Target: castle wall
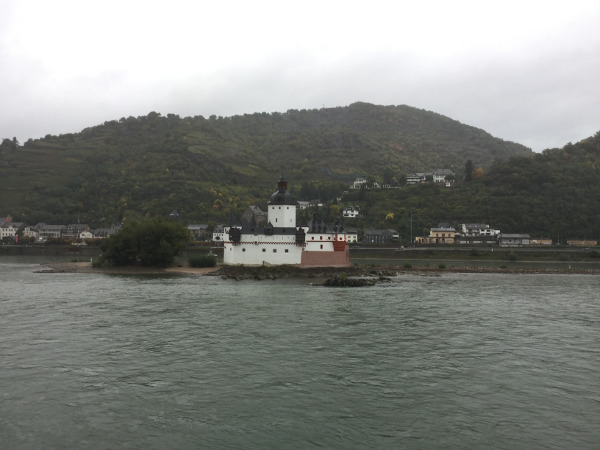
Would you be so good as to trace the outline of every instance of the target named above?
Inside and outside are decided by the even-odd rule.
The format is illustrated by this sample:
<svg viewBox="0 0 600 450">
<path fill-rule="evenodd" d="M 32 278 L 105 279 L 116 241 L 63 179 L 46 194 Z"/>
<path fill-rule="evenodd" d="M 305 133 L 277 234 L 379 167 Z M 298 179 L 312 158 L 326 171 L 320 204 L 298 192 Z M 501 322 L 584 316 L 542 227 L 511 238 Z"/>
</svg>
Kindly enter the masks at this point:
<svg viewBox="0 0 600 450">
<path fill-rule="evenodd" d="M 294 236 L 259 236 L 249 235 L 250 238 L 256 238 L 256 240 L 244 240 L 235 246 L 230 242 L 225 242 L 223 255 L 225 264 L 261 265 L 266 264 L 273 265 L 290 264 L 297 265 L 301 263 L 302 253 L 302 247 L 295 244 L 295 240 Z"/>
<path fill-rule="evenodd" d="M 302 254 L 301 267 L 351 267 L 349 248 L 346 244 L 344 251 L 333 251 L 329 252 L 317 251 L 311 251 L 305 250 Z"/>
</svg>

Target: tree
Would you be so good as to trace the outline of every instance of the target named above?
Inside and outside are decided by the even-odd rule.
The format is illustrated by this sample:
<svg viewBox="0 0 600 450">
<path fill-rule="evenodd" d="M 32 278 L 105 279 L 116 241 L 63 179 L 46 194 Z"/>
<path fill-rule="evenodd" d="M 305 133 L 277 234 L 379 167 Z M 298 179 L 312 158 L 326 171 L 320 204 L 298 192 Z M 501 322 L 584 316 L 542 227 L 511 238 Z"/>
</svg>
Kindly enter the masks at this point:
<svg viewBox="0 0 600 450">
<path fill-rule="evenodd" d="M 465 183 L 470 183 L 473 179 L 473 173 L 474 167 L 473 163 L 469 158 L 465 164 L 465 174 L 464 179 Z"/>
<path fill-rule="evenodd" d="M 120 231 L 102 242 L 101 246 L 102 252 L 101 263 L 120 266 L 129 265 L 136 265 L 160 267 L 166 267 L 173 263 L 176 255 L 184 249 L 190 239 L 189 230 L 180 223 L 173 222 L 163 218 L 157 217 L 137 222 L 127 223 Z"/>
<path fill-rule="evenodd" d="M 472 179 L 480 179 L 482 178 L 484 173 L 483 168 L 479 167 L 472 171 Z"/>
</svg>

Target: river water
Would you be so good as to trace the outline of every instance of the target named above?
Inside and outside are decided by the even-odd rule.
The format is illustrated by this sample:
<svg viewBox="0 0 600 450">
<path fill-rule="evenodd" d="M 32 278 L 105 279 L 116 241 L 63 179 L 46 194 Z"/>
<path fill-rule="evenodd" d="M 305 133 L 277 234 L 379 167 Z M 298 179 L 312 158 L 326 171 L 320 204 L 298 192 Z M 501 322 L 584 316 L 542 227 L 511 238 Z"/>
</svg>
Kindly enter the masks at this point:
<svg viewBox="0 0 600 450">
<path fill-rule="evenodd" d="M 588 275 L 444 274 L 440 276 L 401 275 L 374 287 L 349 289 L 315 287 L 307 280 L 235 281 L 206 276 L 174 276 L 156 277 L 34 273 L 40 267 L 30 260 L 0 258 L 0 449 L 124 448 L 144 449 L 251 448 L 599 448 L 600 436 L 600 277 Z"/>
</svg>

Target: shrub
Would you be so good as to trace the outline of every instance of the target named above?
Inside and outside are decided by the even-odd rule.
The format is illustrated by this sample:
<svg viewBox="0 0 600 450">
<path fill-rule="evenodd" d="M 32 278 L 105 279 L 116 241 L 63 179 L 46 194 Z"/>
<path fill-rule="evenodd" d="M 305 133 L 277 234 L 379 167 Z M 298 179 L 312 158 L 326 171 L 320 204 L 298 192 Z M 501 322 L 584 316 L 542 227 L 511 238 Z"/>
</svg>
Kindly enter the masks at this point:
<svg viewBox="0 0 600 450">
<path fill-rule="evenodd" d="M 203 255 L 198 255 L 190 256 L 188 260 L 188 264 L 192 267 L 198 268 L 201 267 L 216 267 L 217 263 L 216 256 L 212 254 L 207 254 Z"/>
<path fill-rule="evenodd" d="M 102 255 L 102 261 L 110 265 L 122 266 L 127 265 L 135 265 L 165 267 L 173 263 L 175 256 L 185 248 L 190 238 L 188 229 L 181 224 L 157 217 L 152 219 L 146 219 L 140 222 L 132 222 L 127 224 L 117 233 L 112 235 L 101 243 Z"/>
</svg>

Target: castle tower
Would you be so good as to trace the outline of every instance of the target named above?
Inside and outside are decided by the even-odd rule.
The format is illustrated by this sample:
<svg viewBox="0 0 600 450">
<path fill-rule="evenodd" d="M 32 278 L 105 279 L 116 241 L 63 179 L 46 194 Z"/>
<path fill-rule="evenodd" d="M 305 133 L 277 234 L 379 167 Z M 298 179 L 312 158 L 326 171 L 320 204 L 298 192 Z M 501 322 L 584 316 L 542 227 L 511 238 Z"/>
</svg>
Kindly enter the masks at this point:
<svg viewBox="0 0 600 450">
<path fill-rule="evenodd" d="M 268 222 L 275 228 L 296 228 L 296 213 L 298 204 L 287 191 L 287 182 L 283 176 L 278 181 L 278 190 L 272 194 L 267 205 L 268 211 Z"/>
</svg>

